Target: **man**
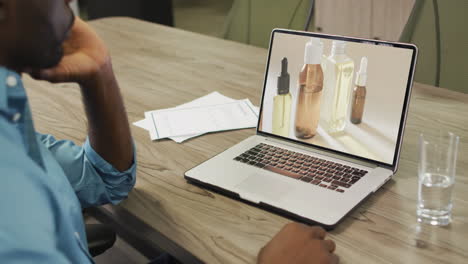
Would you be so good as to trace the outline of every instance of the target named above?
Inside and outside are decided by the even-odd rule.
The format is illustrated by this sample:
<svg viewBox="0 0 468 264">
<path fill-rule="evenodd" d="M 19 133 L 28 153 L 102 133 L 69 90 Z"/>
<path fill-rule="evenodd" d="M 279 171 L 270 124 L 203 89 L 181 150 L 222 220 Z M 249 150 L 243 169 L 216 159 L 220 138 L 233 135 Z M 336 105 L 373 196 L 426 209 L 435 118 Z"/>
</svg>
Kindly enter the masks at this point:
<svg viewBox="0 0 468 264">
<path fill-rule="evenodd" d="M 70 0 L 0 0 L 0 120 L 0 263 L 92 263 L 93 259 L 89 255 L 81 212 L 82 208 L 109 203 L 117 203 L 126 198 L 128 193 L 134 187 L 136 166 L 135 152 L 123 103 L 113 71 L 109 54 L 102 41 L 88 25 L 74 16 L 68 6 Z M 78 146 L 70 141 L 58 140 L 51 136 L 37 133 L 34 128 L 27 98 L 20 77 L 20 73 L 28 73 L 37 79 L 53 82 L 74 82 L 79 83 L 88 122 L 88 137 L 83 146 Z M 335 246 L 331 240 L 324 240 L 325 231 L 321 228 L 289 223 L 259 254 L 258 263 L 336 263 Z"/>
</svg>

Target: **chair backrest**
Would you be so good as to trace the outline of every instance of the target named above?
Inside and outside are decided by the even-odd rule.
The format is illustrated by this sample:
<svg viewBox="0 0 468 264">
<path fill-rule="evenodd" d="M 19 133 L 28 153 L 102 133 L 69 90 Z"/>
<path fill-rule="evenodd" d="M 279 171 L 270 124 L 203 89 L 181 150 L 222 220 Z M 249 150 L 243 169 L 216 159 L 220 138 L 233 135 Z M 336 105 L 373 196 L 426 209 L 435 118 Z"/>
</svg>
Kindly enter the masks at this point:
<svg viewBox="0 0 468 264">
<path fill-rule="evenodd" d="M 468 93 L 468 71 L 466 66 L 468 59 L 468 19 L 466 15 L 468 12 L 468 1 L 464 0 L 417 0 L 413 11 L 404 30 L 400 39 L 403 42 L 411 42 L 416 44 L 420 50 L 415 80 L 419 82 L 442 87 L 461 92 Z M 437 19 L 440 27 L 440 42 L 438 40 L 437 31 Z M 438 56 L 440 56 L 440 65 L 438 68 Z M 441 44 L 438 50 L 438 42 Z"/>
<path fill-rule="evenodd" d="M 269 44 L 270 33 L 275 28 L 286 28 L 290 29 L 303 30 L 310 8 L 311 0 L 234 0 L 232 8 L 226 20 L 223 38 L 267 48 Z"/>
</svg>

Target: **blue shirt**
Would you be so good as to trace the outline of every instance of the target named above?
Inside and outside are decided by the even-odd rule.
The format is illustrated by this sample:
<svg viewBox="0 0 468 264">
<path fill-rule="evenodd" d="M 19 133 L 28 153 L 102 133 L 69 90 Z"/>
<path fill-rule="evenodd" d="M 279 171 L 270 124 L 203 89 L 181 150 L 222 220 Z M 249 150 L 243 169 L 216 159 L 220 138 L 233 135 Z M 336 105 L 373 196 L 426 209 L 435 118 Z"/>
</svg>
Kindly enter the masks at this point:
<svg viewBox="0 0 468 264">
<path fill-rule="evenodd" d="M 67 140 L 56 140 L 53 136 L 40 134 L 35 131 L 26 94 L 19 75 L 0 67 L 0 263 L 93 263 L 88 249 L 82 214 L 82 208 L 110 203 L 115 204 L 126 198 L 135 183 L 136 167 L 135 163 L 126 171 L 120 172 L 93 150 L 88 140 L 81 147 Z"/>
</svg>

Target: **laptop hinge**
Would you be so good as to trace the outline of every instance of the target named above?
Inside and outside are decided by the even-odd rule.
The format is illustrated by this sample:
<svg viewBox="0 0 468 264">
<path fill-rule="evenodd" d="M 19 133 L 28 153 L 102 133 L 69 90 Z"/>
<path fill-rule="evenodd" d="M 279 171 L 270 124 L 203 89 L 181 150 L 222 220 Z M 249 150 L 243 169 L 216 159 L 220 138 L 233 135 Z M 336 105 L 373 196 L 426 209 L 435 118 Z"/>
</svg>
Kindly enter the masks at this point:
<svg viewBox="0 0 468 264">
<path fill-rule="evenodd" d="M 265 137 L 266 141 L 270 141 L 275 143 L 284 145 L 315 153 L 337 159 L 357 164 L 363 166 L 371 168 L 381 167 L 387 169 L 391 170 L 393 169 L 389 166 L 383 166 L 379 164 L 372 162 L 365 161 L 355 158 L 349 157 L 343 156 L 345 155 L 335 154 L 333 153 L 328 151 L 320 150 L 316 148 L 308 146 L 304 146 L 304 145 L 279 139 L 262 134 L 260 135 L 264 137 Z"/>
</svg>

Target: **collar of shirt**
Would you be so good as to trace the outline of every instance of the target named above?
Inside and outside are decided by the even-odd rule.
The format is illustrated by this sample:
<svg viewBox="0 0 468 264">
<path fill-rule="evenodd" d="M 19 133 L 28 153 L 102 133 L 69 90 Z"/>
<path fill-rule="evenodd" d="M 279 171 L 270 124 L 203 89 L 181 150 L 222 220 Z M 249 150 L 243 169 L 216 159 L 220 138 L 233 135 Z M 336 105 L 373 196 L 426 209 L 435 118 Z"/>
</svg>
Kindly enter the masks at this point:
<svg viewBox="0 0 468 264">
<path fill-rule="evenodd" d="M 0 66 L 0 110 L 9 114 L 14 112 L 18 113 L 23 112 L 25 104 L 27 99 L 20 75 L 18 73 L 14 72 Z M 11 120 L 17 122 L 20 120 Z M 14 115 L 10 117 L 13 118 Z"/>
</svg>

